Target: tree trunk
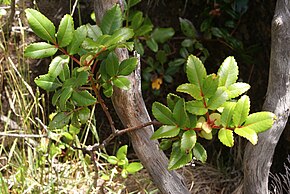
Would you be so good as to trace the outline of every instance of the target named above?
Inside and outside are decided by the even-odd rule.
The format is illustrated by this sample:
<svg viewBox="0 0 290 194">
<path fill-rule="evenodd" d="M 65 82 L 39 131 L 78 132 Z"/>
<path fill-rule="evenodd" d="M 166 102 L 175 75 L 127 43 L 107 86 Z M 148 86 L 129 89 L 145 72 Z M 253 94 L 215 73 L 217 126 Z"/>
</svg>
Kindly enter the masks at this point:
<svg viewBox="0 0 290 194">
<path fill-rule="evenodd" d="M 133 131 L 129 133 L 134 150 L 144 166 L 151 176 L 155 184 L 162 193 L 175 194 L 185 194 L 190 193 L 182 181 L 182 177 L 174 171 L 168 171 L 167 167 L 168 165 L 168 160 L 164 153 L 159 148 L 158 140 L 153 141 L 149 139 L 153 133 L 153 126 L 148 126 L 141 129 Z M 116 88 L 114 88 L 114 93 L 112 97 L 112 101 L 115 109 L 124 126 L 129 127 L 139 126 L 142 124 L 150 122 L 151 120 L 148 114 L 142 95 L 141 91 L 140 60 L 139 62 L 139 68 L 128 77 L 131 83 L 131 88 L 127 91 Z M 110 8 L 113 4 L 118 2 L 118 0 L 95 0 L 95 11 L 97 19 L 99 23 L 106 9 Z M 120 61 L 128 58 L 128 51 L 125 49 L 115 49 Z"/>
<path fill-rule="evenodd" d="M 268 85 L 266 98 L 263 109 L 269 111 L 274 112 L 277 117 L 277 119 L 271 129 L 263 133 L 259 134 L 259 143 L 255 146 L 249 143 L 247 144 L 244 157 L 244 184 L 243 186 L 245 194 L 265 194 L 269 193 L 268 188 L 268 178 L 273 156 L 277 142 L 284 129 L 289 115 L 290 99 L 290 56 L 289 58 L 290 50 L 290 4 L 288 0 L 278 0 L 276 3 L 276 7 L 274 17 L 272 21 L 272 31 L 270 68 Z"/>
</svg>

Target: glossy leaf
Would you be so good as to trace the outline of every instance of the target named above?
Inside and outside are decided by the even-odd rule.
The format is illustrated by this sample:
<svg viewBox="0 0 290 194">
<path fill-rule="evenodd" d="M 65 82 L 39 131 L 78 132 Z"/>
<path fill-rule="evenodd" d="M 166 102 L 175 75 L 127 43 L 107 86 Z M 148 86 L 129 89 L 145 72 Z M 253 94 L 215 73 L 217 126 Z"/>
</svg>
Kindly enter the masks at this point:
<svg viewBox="0 0 290 194">
<path fill-rule="evenodd" d="M 218 76 L 214 75 L 216 74 L 210 74 L 212 75 L 208 75 L 204 80 L 202 86 L 202 90 L 204 97 L 209 98 L 211 97 L 216 93 L 218 86 L 219 81 Z"/>
<path fill-rule="evenodd" d="M 178 142 L 176 142 L 173 144 L 173 148 L 171 153 L 169 162 L 168 169 L 171 170 L 177 169 L 185 165 L 192 160 L 192 152 L 186 154 L 180 150 L 180 146 Z"/>
<path fill-rule="evenodd" d="M 194 145 L 192 152 L 193 150 L 193 155 L 195 158 L 203 163 L 205 163 L 207 159 L 207 153 L 205 149 L 200 143 L 196 142 L 195 147 Z"/>
<path fill-rule="evenodd" d="M 129 172 L 127 173 L 133 174 L 139 171 L 143 168 L 143 165 L 139 162 L 131 162 L 133 163 L 129 163 L 129 164 L 126 168 L 126 170 Z"/>
<path fill-rule="evenodd" d="M 113 92 L 113 86 L 112 85 L 108 85 L 106 88 L 105 86 L 103 92 L 105 96 L 109 98 L 110 97 L 112 96 Z"/>
<path fill-rule="evenodd" d="M 197 138 L 196 133 L 194 130 L 188 130 L 184 132 L 181 138 L 181 143 L 180 147 L 181 151 L 185 153 L 189 153 L 195 145 L 196 143 Z"/>
<path fill-rule="evenodd" d="M 121 75 L 126 76 L 130 74 L 135 70 L 138 63 L 138 59 L 135 57 L 131 57 L 133 58 L 126 59 L 121 62 L 119 67 L 118 74 L 119 75 Z"/>
<path fill-rule="evenodd" d="M 143 15 L 144 14 L 140 11 L 137 11 L 132 18 L 131 25 L 131 27 L 135 30 L 139 28 L 142 24 L 144 20 Z"/>
<path fill-rule="evenodd" d="M 197 31 L 191 21 L 187 20 L 188 19 L 179 18 L 180 26 L 182 31 L 184 35 L 190 38 L 194 38 L 193 39 L 196 37 Z"/>
<path fill-rule="evenodd" d="M 156 42 L 160 43 L 164 43 L 170 39 L 171 38 L 172 38 L 175 33 L 174 29 L 172 28 L 155 28 L 151 35 L 151 36 Z"/>
<path fill-rule="evenodd" d="M 42 39 L 55 43 L 55 27 L 51 21 L 46 17 L 42 14 L 36 10 L 32 9 L 26 9 L 25 11 L 28 22 L 31 28 L 36 35 Z"/>
<path fill-rule="evenodd" d="M 253 145 L 257 144 L 258 140 L 258 136 L 256 132 L 252 129 L 248 127 L 240 127 L 242 128 L 237 128 L 233 131 L 240 136 L 241 136 L 249 140 Z"/>
<path fill-rule="evenodd" d="M 183 98 L 182 98 L 178 100 L 174 107 L 173 114 L 173 118 L 174 118 L 176 122 L 179 127 L 184 127 L 185 123 L 186 124 L 188 117 L 186 113 L 185 106 L 185 102 Z"/>
<path fill-rule="evenodd" d="M 104 45 L 108 47 L 115 44 L 127 41 L 128 40 L 134 36 L 134 33 L 132 29 L 128 28 L 122 28 L 117 30 L 116 30 L 110 38 L 106 41 Z"/>
<path fill-rule="evenodd" d="M 152 31 L 153 27 L 153 25 L 151 24 L 145 24 L 147 25 L 142 25 L 141 27 L 136 30 L 135 31 L 135 35 L 138 36 L 143 36 Z"/>
<path fill-rule="evenodd" d="M 224 127 L 228 127 L 230 126 L 232 122 L 232 118 L 235 110 L 236 103 L 234 102 L 227 102 L 224 107 L 223 111 L 221 115 L 221 123 Z"/>
<path fill-rule="evenodd" d="M 72 16 L 68 14 L 67 14 L 61 19 L 59 27 L 57 34 L 57 40 L 59 47 L 64 47 L 70 44 L 70 43 L 73 38 L 74 28 L 74 24 Z"/>
<path fill-rule="evenodd" d="M 157 42 L 152 38 L 148 38 L 150 39 L 146 40 L 146 44 L 153 52 L 157 52 L 158 50 L 158 46 Z"/>
<path fill-rule="evenodd" d="M 44 74 L 46 75 L 42 75 L 35 79 L 35 83 L 41 88 L 47 91 L 53 91 L 57 89 L 57 88 L 62 86 L 62 85 L 59 81 L 58 79 L 53 77 L 48 74 Z"/>
<path fill-rule="evenodd" d="M 59 55 L 61 56 L 56 56 L 51 62 L 49 66 L 48 74 L 51 76 L 56 78 L 63 70 L 65 65 L 67 65 L 69 62 L 69 58 L 70 60 L 69 56 L 65 55 Z"/>
<path fill-rule="evenodd" d="M 70 118 L 71 118 L 71 114 L 64 112 L 61 112 L 57 113 L 53 118 L 51 122 L 50 120 L 49 127 L 52 130 L 56 129 L 60 129 L 69 124 Z"/>
<path fill-rule="evenodd" d="M 102 37 L 103 33 L 99 26 L 97 25 L 86 24 L 85 26 L 87 30 L 87 34 L 89 38 L 93 39 L 95 42 L 101 35 Z"/>
<path fill-rule="evenodd" d="M 219 81 L 219 86 L 223 86 L 227 87 L 233 84 L 237 81 L 238 77 L 238 67 L 236 62 L 234 58 L 235 57 L 227 57 L 224 61 L 220 67 L 218 71 Z"/>
<path fill-rule="evenodd" d="M 165 150 L 169 149 L 172 145 L 172 140 L 170 139 L 162 139 L 159 145 L 159 148 L 164 151 Z"/>
<path fill-rule="evenodd" d="M 204 107 L 204 105 L 202 101 L 188 101 L 190 102 L 186 102 L 186 110 L 191 113 L 197 115 L 203 115 L 207 113 L 208 111 L 208 109 Z"/>
<path fill-rule="evenodd" d="M 70 70 L 68 66 L 68 64 L 65 64 L 64 63 L 63 68 L 60 73 L 59 76 L 60 80 L 63 82 L 67 79 L 71 78 L 70 77 Z"/>
<path fill-rule="evenodd" d="M 55 91 L 53 96 L 52 99 L 52 105 L 55 106 L 56 106 L 56 104 L 59 100 L 59 98 L 61 94 L 62 90 L 60 89 Z"/>
<path fill-rule="evenodd" d="M 118 150 L 116 154 L 116 156 L 118 159 L 119 160 L 123 160 L 127 158 L 127 150 L 128 146 L 126 145 L 122 145 L 124 146 L 121 146 Z"/>
<path fill-rule="evenodd" d="M 77 54 L 80 50 L 81 49 L 80 47 L 84 41 L 87 35 L 87 30 L 86 26 L 81 26 L 79 27 L 75 30 L 73 34 L 73 38 L 67 48 L 68 53 L 71 55 Z"/>
<path fill-rule="evenodd" d="M 253 130 L 257 133 L 260 133 L 272 127 L 273 124 L 276 117 L 273 113 L 269 112 L 258 112 L 256 113 L 250 114 L 247 118 L 243 126 L 247 127 Z"/>
<path fill-rule="evenodd" d="M 180 128 L 176 126 L 164 125 L 162 126 L 156 131 L 155 131 L 151 137 L 152 140 L 156 139 L 165 138 L 169 138 L 174 137 L 178 135 L 180 131 Z"/>
<path fill-rule="evenodd" d="M 122 76 L 118 76 L 116 77 L 112 80 L 113 84 L 114 85 L 119 88 L 125 90 L 129 90 L 130 88 L 130 80 L 126 77 Z"/>
<path fill-rule="evenodd" d="M 250 100 L 248 96 L 245 95 L 241 97 L 236 104 L 234 111 L 233 118 L 233 122 L 235 127 L 239 127 L 240 126 L 244 123 L 248 116 L 250 109 Z"/>
<path fill-rule="evenodd" d="M 229 98 L 235 98 L 239 96 L 250 89 L 250 85 L 246 83 L 245 83 L 237 82 L 239 83 L 235 83 L 229 86 L 227 89 L 228 94 Z"/>
<path fill-rule="evenodd" d="M 92 105 L 96 103 L 96 98 L 91 95 L 88 91 L 84 90 L 85 91 L 74 91 L 72 94 L 71 99 L 79 106 L 87 106 Z"/>
<path fill-rule="evenodd" d="M 202 100 L 203 98 L 201 94 L 201 90 L 197 85 L 193 84 L 186 83 L 186 84 L 179 85 L 177 89 L 176 90 L 177 92 L 181 92 L 189 94 L 191 96 L 197 100 Z"/>
<path fill-rule="evenodd" d="M 38 43 L 33 43 L 31 44 L 27 47 L 26 48 L 24 52 L 24 56 L 27 57 L 34 59 L 38 59 L 52 56 L 56 53 L 58 49 L 53 45 L 44 42 L 40 42 Z"/>
<path fill-rule="evenodd" d="M 223 128 L 219 130 L 218 135 L 219 140 L 225 145 L 229 147 L 233 147 L 234 143 L 234 140 L 233 131 L 225 128 Z"/>
<path fill-rule="evenodd" d="M 200 87 L 200 89 L 202 85 L 204 80 L 205 79 L 207 74 L 203 64 L 198 58 L 192 55 L 191 54 L 188 58 L 186 67 L 186 71 L 189 82 L 196 85 Z"/>
<path fill-rule="evenodd" d="M 110 52 L 106 59 L 105 64 L 106 62 L 106 72 L 109 76 L 113 77 L 116 76 L 119 69 L 119 60 L 117 56 L 114 52 Z"/>
<path fill-rule="evenodd" d="M 175 120 L 174 122 L 173 114 L 169 108 L 162 104 L 158 102 L 154 102 L 152 106 L 152 112 L 154 116 L 157 120 L 163 124 L 170 125 L 175 125 Z"/>
<path fill-rule="evenodd" d="M 114 33 L 117 29 L 121 28 L 122 24 L 122 12 L 119 5 L 115 4 L 117 5 L 114 6 L 104 14 L 103 18 L 101 22 L 100 27 L 103 33 L 106 34 L 110 34 L 110 35 Z"/>
<path fill-rule="evenodd" d="M 60 105 L 60 109 L 63 111 L 67 110 L 66 109 L 66 103 L 71 96 L 73 91 L 74 90 L 70 87 L 66 87 L 68 88 L 64 88 L 61 93 L 60 96 L 59 101 Z"/>
<path fill-rule="evenodd" d="M 176 103 L 180 100 L 178 99 L 181 99 L 179 96 L 171 93 L 170 92 L 167 96 L 167 104 L 170 110 L 173 111 L 174 108 Z"/>
<path fill-rule="evenodd" d="M 208 108 L 211 110 L 215 110 L 219 108 L 219 107 L 225 103 L 228 98 L 228 95 L 226 91 L 223 87 L 219 87 L 216 92 L 209 100 L 207 104 Z"/>
<path fill-rule="evenodd" d="M 79 87 L 85 85 L 88 81 L 89 73 L 86 71 L 80 71 L 82 72 L 78 72 L 77 75 L 76 80 L 78 80 L 74 83 L 74 87 Z"/>
<path fill-rule="evenodd" d="M 78 116 L 79 119 L 82 124 L 86 124 L 90 117 L 90 113 L 91 113 L 90 109 L 87 107 L 85 107 L 81 109 L 77 112 Z"/>
</svg>

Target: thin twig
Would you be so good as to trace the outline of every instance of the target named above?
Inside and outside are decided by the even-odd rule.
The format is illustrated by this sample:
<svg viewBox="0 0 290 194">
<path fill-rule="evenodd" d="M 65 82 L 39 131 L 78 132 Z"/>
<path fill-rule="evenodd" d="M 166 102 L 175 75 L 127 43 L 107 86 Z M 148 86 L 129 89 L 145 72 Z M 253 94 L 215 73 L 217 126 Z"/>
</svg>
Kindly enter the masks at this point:
<svg viewBox="0 0 290 194">
<path fill-rule="evenodd" d="M 43 135 L 29 134 L 16 134 L 10 133 L 0 132 L 0 136 L 12 137 L 23 138 L 48 138 L 48 137 L 47 135 Z"/>
</svg>

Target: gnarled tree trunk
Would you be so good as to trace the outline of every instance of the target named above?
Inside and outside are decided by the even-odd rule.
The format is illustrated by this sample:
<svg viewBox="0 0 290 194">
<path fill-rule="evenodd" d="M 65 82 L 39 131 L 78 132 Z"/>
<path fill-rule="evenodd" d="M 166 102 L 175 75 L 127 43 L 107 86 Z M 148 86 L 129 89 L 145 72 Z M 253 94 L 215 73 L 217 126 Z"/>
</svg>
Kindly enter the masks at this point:
<svg viewBox="0 0 290 194">
<path fill-rule="evenodd" d="M 159 149 L 157 140 L 156 142 L 149 139 L 153 133 L 153 126 L 149 126 L 129 133 L 133 147 L 137 155 L 151 176 L 155 184 L 162 193 L 175 194 L 185 194 L 190 193 L 182 181 L 182 177 L 174 171 L 168 171 L 167 167 L 168 165 L 168 160 L 164 153 Z M 126 91 L 116 88 L 114 88 L 114 93 L 112 97 L 113 104 L 116 111 L 124 126 L 129 127 L 140 126 L 140 125 L 151 121 L 144 103 L 141 91 L 140 63 L 139 68 L 128 77 L 130 79 L 131 85 L 130 90 Z M 97 19 L 97 23 L 99 23 L 105 11 L 111 7 L 115 3 L 122 2 L 119 0 L 95 0 L 95 11 Z M 128 58 L 128 51 L 125 49 L 115 49 L 120 61 Z"/>
<path fill-rule="evenodd" d="M 246 148 L 244 158 L 244 184 L 243 186 L 245 194 L 268 194 L 268 178 L 274 152 L 275 148 L 280 136 L 284 129 L 289 115 L 290 101 L 290 4 L 288 0 L 278 0 L 276 4 L 275 14 L 272 23 L 271 57 L 270 62 L 269 80 L 266 98 L 263 109 L 269 111 L 274 112 L 277 117 L 276 121 L 271 129 L 259 135 L 259 141 L 255 147 L 249 143 Z"/>
</svg>

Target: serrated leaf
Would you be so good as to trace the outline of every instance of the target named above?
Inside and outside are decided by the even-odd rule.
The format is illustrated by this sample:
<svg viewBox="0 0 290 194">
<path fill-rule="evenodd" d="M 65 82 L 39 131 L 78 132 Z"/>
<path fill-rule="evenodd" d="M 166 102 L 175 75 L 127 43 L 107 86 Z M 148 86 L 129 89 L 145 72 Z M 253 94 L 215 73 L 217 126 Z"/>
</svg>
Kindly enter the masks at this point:
<svg viewBox="0 0 290 194">
<path fill-rule="evenodd" d="M 169 149 L 172 145 L 172 140 L 170 139 L 162 139 L 159 145 L 159 147 L 161 150 L 165 150 Z"/>
<path fill-rule="evenodd" d="M 235 98 L 239 96 L 250 89 L 250 85 L 246 83 L 238 82 L 239 83 L 230 84 L 232 85 L 228 86 L 227 90 L 229 98 Z"/>
<path fill-rule="evenodd" d="M 196 133 L 194 130 L 188 130 L 184 132 L 181 138 L 181 143 L 180 148 L 182 152 L 189 153 L 194 146 L 195 146 L 197 138 Z"/>
<path fill-rule="evenodd" d="M 68 53 L 71 55 L 73 55 L 79 52 L 81 48 L 80 47 L 84 41 L 87 35 L 87 30 L 86 26 L 81 26 L 79 27 L 75 30 L 73 34 L 73 38 L 67 48 Z"/>
<path fill-rule="evenodd" d="M 86 24 L 85 26 L 87 30 L 87 34 L 89 38 L 93 39 L 95 42 L 101 35 L 102 37 L 103 33 L 100 28 L 100 27 L 96 25 Z"/>
<path fill-rule="evenodd" d="M 171 93 L 170 92 L 167 96 L 167 104 L 170 110 L 173 111 L 175 105 L 179 99 L 181 99 L 179 96 Z"/>
<path fill-rule="evenodd" d="M 203 81 L 206 77 L 207 74 L 204 66 L 202 62 L 196 57 L 192 55 L 191 54 L 188 58 L 186 66 L 186 71 L 189 82 L 198 86 L 201 88 Z"/>
<path fill-rule="evenodd" d="M 197 31 L 191 21 L 187 20 L 188 19 L 179 18 L 180 26 L 182 31 L 184 35 L 190 38 L 191 38 L 195 39 L 197 32 Z"/>
<path fill-rule="evenodd" d="M 71 117 L 71 114 L 64 112 L 60 112 L 58 113 L 54 116 L 52 120 L 49 124 L 49 128 L 52 130 L 56 129 L 60 129 L 67 125 L 68 125 L 69 122 Z"/>
<path fill-rule="evenodd" d="M 114 86 L 115 86 L 121 89 L 125 90 L 129 90 L 130 88 L 130 80 L 126 77 L 122 76 L 119 76 L 115 77 L 112 81 Z"/>
<path fill-rule="evenodd" d="M 72 16 L 68 14 L 67 14 L 61 19 L 59 27 L 57 34 L 57 40 L 59 47 L 64 47 L 70 44 L 70 43 L 73 38 L 74 28 L 74 24 Z"/>
<path fill-rule="evenodd" d="M 187 83 L 185 84 L 179 85 L 177 89 L 176 90 L 177 92 L 181 92 L 189 94 L 191 96 L 197 100 L 202 100 L 203 98 L 201 94 L 201 90 L 198 86 L 194 84 Z"/>
<path fill-rule="evenodd" d="M 276 117 L 273 113 L 264 111 L 266 112 L 259 112 L 251 114 L 248 116 L 243 126 L 250 128 L 256 132 L 256 133 L 260 133 L 267 130 L 267 129 L 271 128 L 274 122 L 274 120 Z"/>
<path fill-rule="evenodd" d="M 197 119 L 196 115 L 194 115 L 190 113 L 186 114 L 188 115 L 188 119 L 185 127 L 191 129 L 196 127 L 197 123 Z"/>
<path fill-rule="evenodd" d="M 123 28 L 116 30 L 113 34 L 104 44 L 104 45 L 108 47 L 115 44 L 124 42 L 128 40 L 134 36 L 134 33 L 132 29 L 128 28 Z"/>
<path fill-rule="evenodd" d="M 78 80 L 74 83 L 74 87 L 78 87 L 82 86 L 86 84 L 88 80 L 89 74 L 87 71 L 80 71 L 82 72 L 78 72 L 77 75 L 76 80 Z"/>
<path fill-rule="evenodd" d="M 163 124 L 171 125 L 175 125 L 175 120 L 174 122 L 173 114 L 169 108 L 162 104 L 158 102 L 154 102 L 152 106 L 152 112 L 154 116 L 157 120 Z"/>
<path fill-rule="evenodd" d="M 151 137 L 152 140 L 156 139 L 165 138 L 169 138 L 174 137 L 178 135 L 180 131 L 180 128 L 176 126 L 166 125 L 161 126 L 157 131 L 155 131 Z"/>
<path fill-rule="evenodd" d="M 236 62 L 234 58 L 235 57 L 227 57 L 222 64 L 219 69 L 217 75 L 218 73 L 219 79 L 219 86 L 223 86 L 227 87 L 233 84 L 237 81 L 238 77 L 238 67 Z"/>
<path fill-rule="evenodd" d="M 123 146 L 119 148 L 116 154 L 116 156 L 118 160 L 122 160 L 127 159 L 127 150 L 128 146 L 127 145 L 123 145 Z"/>
<path fill-rule="evenodd" d="M 106 73 L 112 77 L 116 76 L 119 68 L 119 60 L 117 56 L 114 52 L 110 52 L 106 59 L 105 64 L 106 62 Z"/>
<path fill-rule="evenodd" d="M 83 124 L 87 123 L 88 119 L 89 121 L 91 111 L 90 110 L 88 107 L 85 107 L 83 108 L 78 111 L 77 110 L 78 117 L 81 123 Z"/>
<path fill-rule="evenodd" d="M 44 42 L 40 42 L 38 43 L 33 43 L 31 44 L 27 47 L 26 48 L 24 52 L 24 56 L 27 57 L 34 59 L 38 59 L 52 56 L 56 53 L 58 49 L 53 45 Z"/>
<path fill-rule="evenodd" d="M 193 155 L 195 158 L 203 163 L 205 163 L 207 159 L 207 153 L 205 149 L 200 143 L 196 142 L 195 146 L 193 148 Z"/>
<path fill-rule="evenodd" d="M 71 78 L 70 77 L 70 70 L 68 66 L 68 64 L 65 64 L 64 63 L 63 68 L 60 73 L 59 76 L 60 80 L 63 82 L 67 79 Z"/>
<path fill-rule="evenodd" d="M 219 140 L 225 145 L 229 147 L 233 147 L 234 143 L 234 140 L 233 131 L 225 128 L 223 128 L 219 130 L 218 135 Z"/>
<path fill-rule="evenodd" d="M 174 107 L 173 114 L 173 118 L 174 118 L 176 122 L 179 127 L 184 127 L 184 126 L 186 123 L 188 118 L 185 108 L 185 102 L 183 98 L 182 98 L 178 100 Z"/>
<path fill-rule="evenodd" d="M 62 85 L 58 79 L 53 77 L 48 74 L 45 74 L 40 76 L 34 80 L 37 85 L 38 86 L 43 89 L 47 91 L 53 91 L 57 89 L 57 88 L 62 86 Z"/>
<path fill-rule="evenodd" d="M 215 93 L 211 98 L 209 98 L 207 105 L 210 110 L 215 110 L 219 108 L 219 107 L 225 103 L 228 98 L 228 95 L 226 91 L 223 87 L 219 87 Z"/>
<path fill-rule="evenodd" d="M 254 145 L 256 145 L 258 141 L 258 136 L 256 132 L 252 129 L 248 127 L 240 127 L 242 128 L 237 128 L 233 131 L 238 135 L 241 136 L 247 139 Z"/>
<path fill-rule="evenodd" d="M 60 105 L 60 109 L 63 111 L 67 110 L 66 109 L 66 103 L 71 96 L 73 91 L 74 90 L 70 87 L 66 87 L 68 88 L 64 88 L 61 93 L 60 96 L 59 101 Z"/>
<path fill-rule="evenodd" d="M 235 127 L 238 127 L 242 125 L 245 121 L 249 113 L 250 109 L 250 100 L 248 96 L 245 95 L 241 97 L 236 104 L 233 115 L 233 122 Z"/>
<path fill-rule="evenodd" d="M 187 154 L 181 151 L 179 143 L 180 142 L 176 142 L 173 144 L 173 148 L 170 157 L 168 168 L 170 170 L 174 170 L 179 168 L 185 165 L 192 160 L 192 152 L 191 152 Z"/>
<path fill-rule="evenodd" d="M 186 110 L 191 113 L 197 115 L 203 115 L 207 113 L 208 111 L 208 109 L 204 107 L 204 105 L 202 101 L 188 101 L 190 102 L 186 102 Z"/>
<path fill-rule="evenodd" d="M 109 34 L 109 35 L 114 33 L 117 29 L 121 28 L 122 24 L 122 12 L 119 5 L 115 4 L 117 5 L 114 6 L 105 13 L 101 22 L 100 27 L 103 33 L 105 34 Z"/>
<path fill-rule="evenodd" d="M 42 39 L 55 43 L 55 27 L 51 21 L 46 17 L 42 14 L 36 10 L 30 8 L 25 10 L 26 16 L 29 24 L 34 33 Z"/>
<path fill-rule="evenodd" d="M 91 95 L 87 90 L 83 90 L 85 91 L 74 91 L 72 94 L 71 98 L 77 105 L 78 106 L 87 106 L 92 105 L 96 103 L 96 98 Z"/>
<path fill-rule="evenodd" d="M 164 43 L 170 39 L 171 38 L 172 38 L 175 33 L 174 29 L 172 28 L 155 28 L 151 35 L 151 36 L 156 42 L 160 43 Z"/>
<path fill-rule="evenodd" d="M 139 171 L 143 168 L 143 165 L 139 162 L 131 162 L 133 163 L 129 163 L 129 164 L 125 169 L 129 172 L 127 173 L 133 174 Z"/>
<path fill-rule="evenodd" d="M 158 50 L 158 46 L 157 42 L 152 38 L 148 38 L 150 39 L 146 40 L 146 44 L 153 52 L 157 52 Z"/>
<path fill-rule="evenodd" d="M 221 124 L 225 127 L 229 127 L 231 125 L 232 121 L 232 119 L 234 112 L 236 104 L 235 102 L 227 102 L 224 107 L 223 111 L 221 115 Z"/>
<path fill-rule="evenodd" d="M 135 69 L 138 63 L 138 59 L 135 57 L 131 57 L 133 58 L 126 59 L 121 62 L 119 67 L 118 74 L 119 75 L 127 76 L 128 75 L 132 73 Z"/>
<path fill-rule="evenodd" d="M 214 75 L 216 74 L 210 74 L 212 75 L 208 75 L 204 80 L 202 86 L 202 90 L 204 97 L 209 98 L 211 97 L 216 93 L 218 86 L 219 81 L 218 76 Z"/>
<path fill-rule="evenodd" d="M 61 56 L 56 56 L 51 62 L 49 66 L 48 74 L 51 76 L 56 78 L 63 70 L 65 65 L 67 65 L 69 62 L 69 58 L 70 60 L 69 56 L 65 55 L 59 55 Z"/>
</svg>

